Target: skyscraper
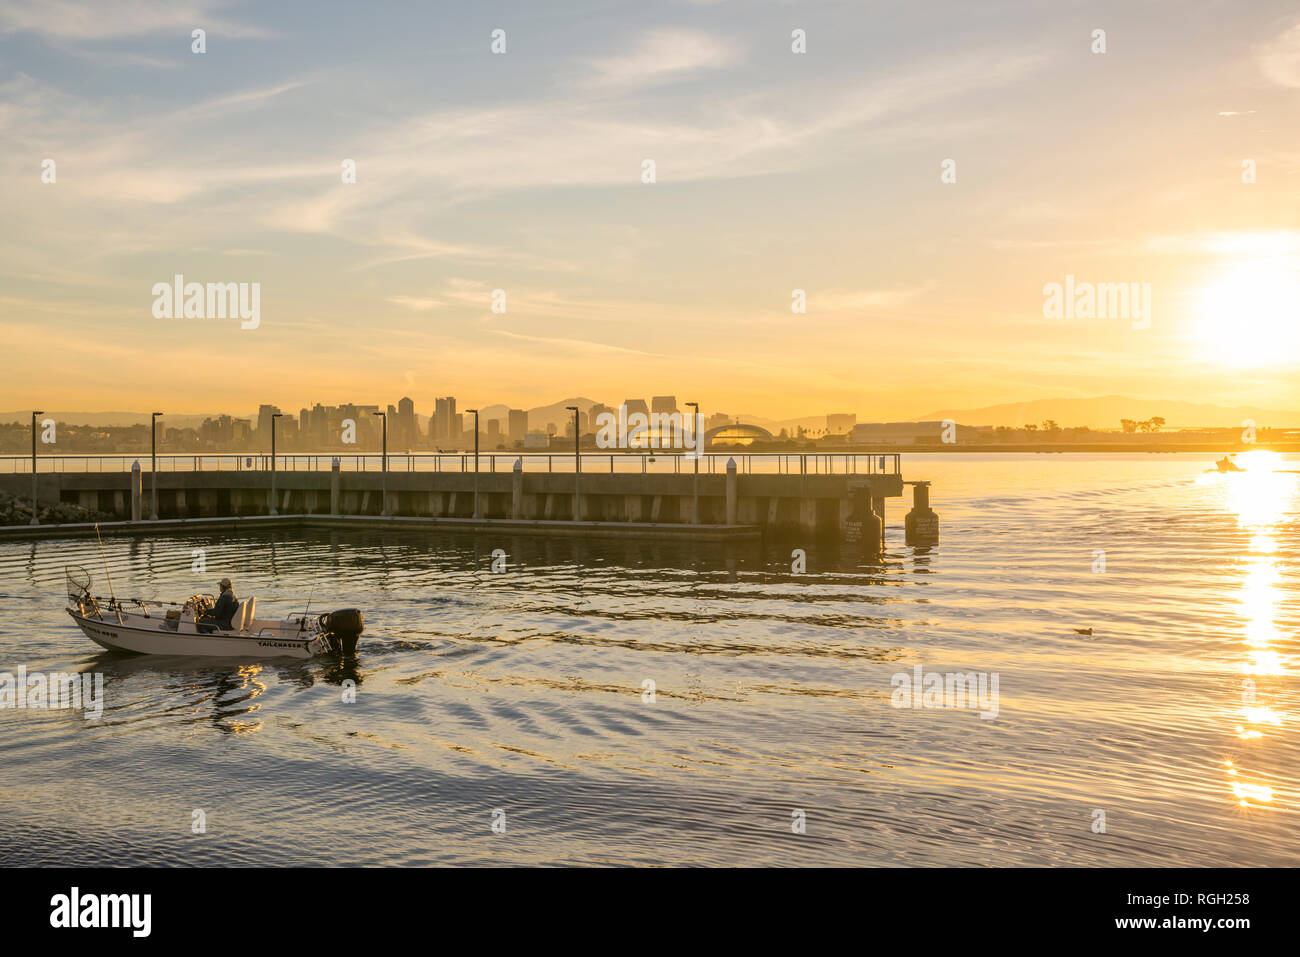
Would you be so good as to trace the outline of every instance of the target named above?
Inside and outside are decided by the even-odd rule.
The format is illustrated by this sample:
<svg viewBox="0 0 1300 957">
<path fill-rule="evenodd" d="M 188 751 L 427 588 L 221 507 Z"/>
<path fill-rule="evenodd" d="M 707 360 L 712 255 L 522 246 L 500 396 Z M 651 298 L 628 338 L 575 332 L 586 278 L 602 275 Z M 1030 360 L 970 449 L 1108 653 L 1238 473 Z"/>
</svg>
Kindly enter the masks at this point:
<svg viewBox="0 0 1300 957">
<path fill-rule="evenodd" d="M 456 399 L 450 396 L 436 398 L 434 416 L 431 425 L 431 434 L 434 442 L 444 442 L 459 441 L 461 437 L 461 431 L 456 414 Z"/>
<path fill-rule="evenodd" d="M 398 422 L 401 448 L 412 448 L 417 445 L 418 433 L 413 400 L 408 397 L 403 397 L 398 401 L 396 418 Z"/>
<path fill-rule="evenodd" d="M 508 434 L 510 442 L 520 442 L 524 440 L 528 430 L 528 413 L 524 410 L 511 409 L 508 413 Z"/>
<path fill-rule="evenodd" d="M 259 406 L 257 425 L 257 430 L 259 434 L 259 438 L 269 443 L 270 439 L 270 432 L 273 416 L 281 411 L 278 407 L 273 405 L 264 404 Z"/>
<path fill-rule="evenodd" d="M 660 447 L 674 447 L 678 442 L 683 431 L 682 421 L 675 396 L 654 396 L 651 401 L 651 410 L 654 416 L 651 420 L 651 431 L 657 435 Z"/>
</svg>

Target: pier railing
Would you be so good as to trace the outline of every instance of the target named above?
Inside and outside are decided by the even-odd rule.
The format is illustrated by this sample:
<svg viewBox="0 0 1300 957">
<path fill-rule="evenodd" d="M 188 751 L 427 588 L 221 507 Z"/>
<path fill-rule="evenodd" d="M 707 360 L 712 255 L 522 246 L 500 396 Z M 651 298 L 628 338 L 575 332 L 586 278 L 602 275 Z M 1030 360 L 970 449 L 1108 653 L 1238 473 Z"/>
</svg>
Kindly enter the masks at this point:
<svg viewBox="0 0 1300 957">
<path fill-rule="evenodd" d="M 698 471 L 703 474 L 725 473 L 728 459 L 735 459 L 740 474 L 900 475 L 899 453 L 770 453 L 714 452 L 699 456 Z M 690 473 L 696 470 L 696 458 L 677 452 L 582 452 L 580 458 L 583 473 L 652 474 Z M 270 471 L 271 463 L 269 453 L 183 454 L 168 453 L 157 455 L 158 472 L 201 471 Z M 37 455 L 37 472 L 102 472 L 129 471 L 137 460 L 146 472 L 150 467 L 150 454 L 97 454 Z M 336 458 L 342 471 L 382 471 L 385 457 L 380 453 L 276 453 L 276 471 L 330 471 Z M 573 453 L 481 451 L 476 460 L 479 472 L 509 472 L 520 459 L 526 472 L 574 472 Z M 472 452 L 440 453 L 388 453 L 388 472 L 474 472 L 476 456 Z M 31 455 L 0 455 L 0 472 L 31 474 Z"/>
</svg>

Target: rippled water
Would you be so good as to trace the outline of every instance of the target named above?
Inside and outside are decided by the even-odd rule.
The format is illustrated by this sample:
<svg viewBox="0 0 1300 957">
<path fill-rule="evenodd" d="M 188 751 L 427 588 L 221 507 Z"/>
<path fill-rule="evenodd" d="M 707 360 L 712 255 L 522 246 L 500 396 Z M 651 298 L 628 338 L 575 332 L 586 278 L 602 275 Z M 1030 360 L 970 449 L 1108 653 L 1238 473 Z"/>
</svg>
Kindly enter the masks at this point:
<svg viewBox="0 0 1300 957">
<path fill-rule="evenodd" d="M 926 554 L 903 547 L 900 500 L 890 500 L 888 555 L 879 567 L 809 541 L 778 546 L 550 540 L 536 537 L 348 531 L 105 539 L 117 594 L 175 601 L 228 574 L 242 597 L 257 595 L 260 614 L 315 608 L 362 606 L 369 624 L 354 671 L 323 659 L 252 664 L 100 655 L 62 612 L 64 563 L 84 564 L 104 583 L 94 540 L 0 543 L 0 669 L 102 671 L 107 705 L 99 721 L 65 711 L 0 710 L 0 864 L 524 864 L 1297 865 L 1300 694 L 1296 682 L 1300 462 L 1252 452 L 1244 474 L 1204 474 L 1208 455 L 905 456 L 905 478 L 931 478 L 944 541 Z M 893 707 L 891 678 L 918 665 L 927 672 L 996 672 L 999 712 Z M 807 549 L 807 574 L 790 573 L 793 546 Z M 191 572 L 194 548 L 206 549 L 207 574 Z M 509 554 L 505 573 L 490 572 L 494 548 Z M 342 702 L 345 679 L 359 682 L 355 704 Z M 196 808 L 206 815 L 206 834 L 191 832 Z M 505 833 L 493 833 L 493 811 L 504 811 Z M 791 831 L 800 810 L 807 832 Z"/>
</svg>

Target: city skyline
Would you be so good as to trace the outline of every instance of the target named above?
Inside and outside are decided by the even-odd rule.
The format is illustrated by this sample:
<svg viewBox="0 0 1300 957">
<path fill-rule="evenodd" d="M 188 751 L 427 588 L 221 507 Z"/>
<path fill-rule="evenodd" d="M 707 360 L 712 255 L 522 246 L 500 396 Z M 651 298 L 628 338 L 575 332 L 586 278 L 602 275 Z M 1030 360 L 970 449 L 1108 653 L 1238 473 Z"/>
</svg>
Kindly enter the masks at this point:
<svg viewBox="0 0 1300 957">
<path fill-rule="evenodd" d="M 845 3 L 739 8 L 734 3 L 580 4 L 561 21 L 523 2 L 443 13 L 384 3 L 362 23 L 334 4 L 261 8 L 203 0 L 180 9 L 144 1 L 96 7 L 10 2 L 0 14 L 0 199 L 8 210 L 0 313 L 11 359 L 0 407 L 100 405 L 110 393 L 118 407 L 233 408 L 257 380 L 262 400 L 288 407 L 314 376 L 353 396 L 394 390 L 471 394 L 486 380 L 511 407 L 540 404 L 580 380 L 589 394 L 650 393 L 667 365 L 706 408 L 726 404 L 772 418 L 791 405 L 908 418 L 923 410 L 1116 393 L 1300 409 L 1294 305 L 1300 272 L 1295 196 L 1300 150 L 1292 117 L 1300 81 L 1300 25 L 1292 5 L 1266 0 L 1221 18 L 1204 2 L 1179 11 L 1106 2 L 1067 16 L 1015 2 L 993 14 L 949 4 L 940 30 L 926 8 L 873 13 Z M 259 288 L 259 319 L 158 318 L 154 289 L 178 278 Z M 1071 298 L 1056 316 L 1051 286 L 1108 298 L 1131 287 L 1150 315 L 1094 319 Z M 204 52 L 192 52 L 194 29 L 205 29 Z"/>
</svg>

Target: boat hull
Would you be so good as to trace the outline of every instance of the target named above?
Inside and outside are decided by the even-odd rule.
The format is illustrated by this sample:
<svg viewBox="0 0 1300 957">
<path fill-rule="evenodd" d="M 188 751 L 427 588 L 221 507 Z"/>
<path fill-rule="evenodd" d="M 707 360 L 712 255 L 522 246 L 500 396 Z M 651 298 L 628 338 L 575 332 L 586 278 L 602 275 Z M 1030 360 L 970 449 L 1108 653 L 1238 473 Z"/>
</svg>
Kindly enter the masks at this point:
<svg viewBox="0 0 1300 957">
<path fill-rule="evenodd" d="M 137 627 L 131 624 L 120 624 L 111 617 L 84 617 L 69 609 L 69 614 L 86 636 L 100 646 L 112 651 L 142 654 L 240 658 L 271 658 L 284 657 L 307 658 L 326 651 L 328 643 L 324 637 L 317 635 L 304 638 L 287 638 L 262 635 L 179 633 L 156 627 Z"/>
</svg>

